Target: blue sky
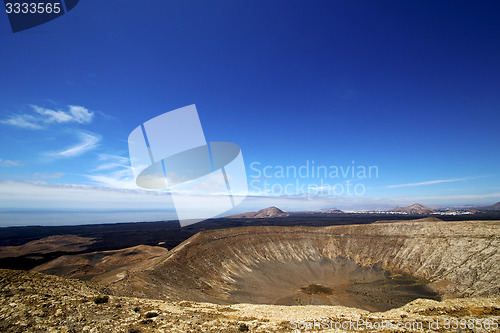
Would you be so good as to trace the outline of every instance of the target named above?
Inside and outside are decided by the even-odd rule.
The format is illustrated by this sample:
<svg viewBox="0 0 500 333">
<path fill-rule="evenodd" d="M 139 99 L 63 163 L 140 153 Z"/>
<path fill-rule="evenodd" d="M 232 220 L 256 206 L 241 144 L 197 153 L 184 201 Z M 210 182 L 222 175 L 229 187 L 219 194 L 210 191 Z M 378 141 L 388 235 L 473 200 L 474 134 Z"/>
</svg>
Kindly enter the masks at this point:
<svg viewBox="0 0 500 333">
<path fill-rule="evenodd" d="M 251 165 L 297 167 L 312 163 L 328 167 L 377 166 L 379 176 L 361 179 L 337 178 L 323 180 L 330 186 L 348 181 L 363 185 L 363 194 L 328 196 L 318 178 L 260 177 L 271 185 L 295 183 L 310 185 L 314 193 L 270 193 L 253 187 L 247 208 L 279 204 L 291 210 L 334 206 L 345 209 L 384 207 L 417 202 L 434 205 L 490 204 L 500 201 L 499 109 L 500 105 L 500 20 L 500 4 L 495 1 L 423 1 L 415 2 L 391 1 L 146 1 L 113 0 L 102 2 L 82 1 L 70 13 L 41 26 L 14 34 L 10 30 L 6 14 L 0 14 L 0 165 L 2 209 L 46 208 L 57 209 L 131 208 L 148 209 L 163 206 L 134 188 L 128 161 L 127 137 L 136 126 L 162 113 L 196 103 L 207 141 L 231 141 L 241 146 L 250 182 L 258 178 Z"/>
</svg>

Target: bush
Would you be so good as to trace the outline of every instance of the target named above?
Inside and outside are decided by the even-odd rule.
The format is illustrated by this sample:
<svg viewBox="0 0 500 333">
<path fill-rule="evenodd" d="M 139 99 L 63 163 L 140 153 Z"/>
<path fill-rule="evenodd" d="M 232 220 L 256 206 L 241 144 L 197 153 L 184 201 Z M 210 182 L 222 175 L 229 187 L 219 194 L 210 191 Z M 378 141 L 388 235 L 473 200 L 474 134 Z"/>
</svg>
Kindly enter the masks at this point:
<svg viewBox="0 0 500 333">
<path fill-rule="evenodd" d="M 109 296 L 98 296 L 93 299 L 93 300 L 95 304 L 100 304 L 107 303 L 109 300 Z"/>
<path fill-rule="evenodd" d="M 249 329 L 248 325 L 244 324 L 240 324 L 239 327 L 239 331 L 242 332 L 248 332 L 249 330 Z"/>
</svg>

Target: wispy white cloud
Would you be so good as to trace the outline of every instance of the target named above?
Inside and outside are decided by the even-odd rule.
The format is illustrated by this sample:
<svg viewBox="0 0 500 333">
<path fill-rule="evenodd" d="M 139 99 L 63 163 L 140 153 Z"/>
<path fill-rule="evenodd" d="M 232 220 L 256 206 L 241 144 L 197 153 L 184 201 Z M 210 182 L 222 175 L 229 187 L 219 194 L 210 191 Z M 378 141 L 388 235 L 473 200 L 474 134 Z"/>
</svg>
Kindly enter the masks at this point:
<svg viewBox="0 0 500 333">
<path fill-rule="evenodd" d="M 17 160 L 6 160 L 0 159 L 0 167 L 10 167 L 23 166 L 23 163 L 21 161 Z"/>
<path fill-rule="evenodd" d="M 35 117 L 31 115 L 27 115 L 25 114 L 23 115 L 14 115 L 6 119 L 0 120 L 1 125 L 2 124 L 9 125 L 22 128 L 31 129 L 42 129 L 43 127 L 40 123 L 38 118 Z"/>
<path fill-rule="evenodd" d="M 21 114 L 13 115 L 6 119 L 0 120 L 0 123 L 17 127 L 29 129 L 42 129 L 53 123 L 69 123 L 88 124 L 92 122 L 95 113 L 88 110 L 88 109 L 82 106 L 69 105 L 67 111 L 60 110 L 56 110 L 45 108 L 35 105 L 30 105 L 34 112 L 34 114 Z"/>
<path fill-rule="evenodd" d="M 0 179 L 9 180 L 26 180 L 30 179 L 34 180 L 53 179 L 58 179 L 62 178 L 65 174 L 61 172 L 36 172 L 34 173 L 26 173 L 20 174 L 8 173 L 0 173 Z"/>
<path fill-rule="evenodd" d="M 69 105 L 68 111 L 58 111 L 50 109 L 43 108 L 35 105 L 31 105 L 36 112 L 44 117 L 43 121 L 46 123 L 57 123 L 76 122 L 82 124 L 86 124 L 91 122 L 93 118 L 94 113 L 85 108 L 86 107 Z"/>
<path fill-rule="evenodd" d="M 80 142 L 76 145 L 66 149 L 62 151 L 50 153 L 49 155 L 53 157 L 65 158 L 78 156 L 93 149 L 97 146 L 101 139 L 101 137 L 95 134 L 83 132 L 79 132 Z"/>
<path fill-rule="evenodd" d="M 403 199 L 405 200 L 414 202 L 420 200 L 446 200 L 467 199 L 471 200 L 475 199 L 496 198 L 500 198 L 500 192 L 496 192 L 498 193 L 475 194 L 465 194 L 457 195 L 435 196 L 427 196 L 413 197 L 397 198 L 399 199 Z"/>
<path fill-rule="evenodd" d="M 130 165 L 129 159 L 130 158 L 119 155 L 113 154 L 98 154 L 98 156 L 99 160 L 104 161 L 112 161 L 118 163 L 129 165 Z"/>
<path fill-rule="evenodd" d="M 31 178 L 36 179 L 48 179 L 52 178 L 55 179 L 59 179 L 63 177 L 64 175 L 65 174 L 61 172 L 49 173 L 45 172 L 39 173 L 41 172 L 36 172 L 31 175 Z"/>
<path fill-rule="evenodd" d="M 131 166 L 128 158 L 120 155 L 112 154 L 98 154 L 98 159 L 103 162 L 91 171 L 95 173 L 85 176 L 97 185 L 114 188 L 134 189 L 138 189 L 135 180 Z"/>
<path fill-rule="evenodd" d="M 127 167 L 117 163 L 105 163 L 98 166 L 95 169 L 91 170 L 95 172 L 102 171 L 118 168 L 122 168 Z"/>
<path fill-rule="evenodd" d="M 20 208 L 25 209 L 29 208 L 62 209 L 68 208 L 75 209 L 160 209 L 169 208 L 171 202 L 169 193 L 162 193 L 154 191 L 147 191 L 140 189 L 129 189 L 113 188 L 98 186 L 66 184 L 53 184 L 40 181 L 30 181 L 0 180 L 0 208 Z"/>
<path fill-rule="evenodd" d="M 86 177 L 92 181 L 97 185 L 114 188 L 133 189 L 137 189 L 139 188 L 136 184 L 131 168 L 124 168 L 120 170 L 114 170 L 104 173 L 97 174 L 93 175 L 86 175 Z"/>
<path fill-rule="evenodd" d="M 95 172 L 114 169 L 117 168 L 130 168 L 130 163 L 128 158 L 119 155 L 109 154 L 98 154 L 99 161 L 103 161 L 103 163 L 96 167 L 93 171 Z"/>
<path fill-rule="evenodd" d="M 421 182 L 413 183 L 398 184 L 394 185 L 389 185 L 385 187 L 389 188 L 410 187 L 419 186 L 430 185 L 442 183 L 446 183 L 462 181 L 468 180 L 470 178 L 454 178 L 454 179 L 434 180 Z"/>
</svg>

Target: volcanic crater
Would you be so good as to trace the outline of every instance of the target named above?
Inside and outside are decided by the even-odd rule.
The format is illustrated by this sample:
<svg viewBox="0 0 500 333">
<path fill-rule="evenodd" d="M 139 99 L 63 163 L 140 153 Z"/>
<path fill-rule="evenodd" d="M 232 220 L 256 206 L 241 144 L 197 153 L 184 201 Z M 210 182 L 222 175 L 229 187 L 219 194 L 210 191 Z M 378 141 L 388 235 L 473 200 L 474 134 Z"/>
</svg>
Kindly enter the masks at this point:
<svg viewBox="0 0 500 333">
<path fill-rule="evenodd" d="M 473 296 L 496 297 L 500 295 L 499 282 L 499 221 L 436 222 L 420 221 L 324 227 L 248 227 L 203 231 L 190 238 L 164 255 L 146 270 L 137 271 L 113 282 L 116 292 L 134 296 L 224 304 L 243 303 L 287 305 L 341 305 L 373 311 L 382 311 L 401 306 L 417 298 L 442 299 Z"/>
</svg>

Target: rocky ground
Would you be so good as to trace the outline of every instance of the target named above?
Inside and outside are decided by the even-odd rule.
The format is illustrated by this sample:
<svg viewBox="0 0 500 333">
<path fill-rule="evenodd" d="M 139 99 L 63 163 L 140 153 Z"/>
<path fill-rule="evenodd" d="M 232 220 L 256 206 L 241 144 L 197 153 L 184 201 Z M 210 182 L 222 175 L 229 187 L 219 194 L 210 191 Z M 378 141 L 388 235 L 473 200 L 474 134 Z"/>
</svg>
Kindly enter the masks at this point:
<svg viewBox="0 0 500 333">
<path fill-rule="evenodd" d="M 331 332 L 357 331 L 362 332 L 497 332 L 500 319 L 500 298 L 467 298 L 448 300 L 441 302 L 419 299 L 399 308 L 384 312 L 374 312 L 338 306 L 282 306 L 249 304 L 219 305 L 208 303 L 184 302 L 173 302 L 140 298 L 113 296 L 114 292 L 103 285 L 91 282 L 68 279 L 25 271 L 0 270 L 0 331 L 5 332 L 192 332 L 306 332 L 314 331 Z"/>
</svg>

